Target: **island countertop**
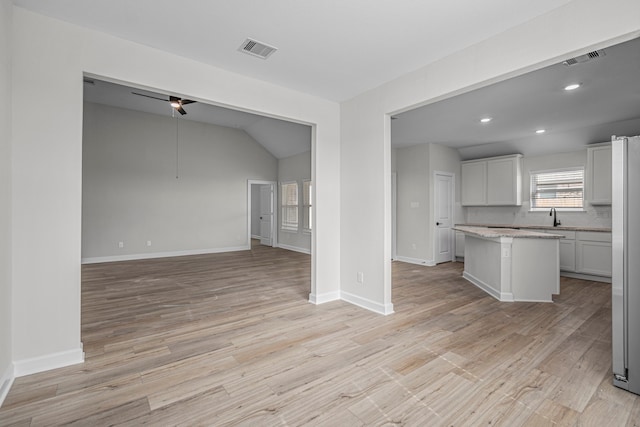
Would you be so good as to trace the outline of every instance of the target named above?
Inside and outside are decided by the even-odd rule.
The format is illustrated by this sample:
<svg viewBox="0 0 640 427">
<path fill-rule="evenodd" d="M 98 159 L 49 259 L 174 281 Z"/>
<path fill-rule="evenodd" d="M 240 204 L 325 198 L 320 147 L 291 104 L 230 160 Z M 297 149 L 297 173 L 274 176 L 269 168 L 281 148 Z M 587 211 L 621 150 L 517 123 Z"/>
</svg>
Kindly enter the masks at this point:
<svg viewBox="0 0 640 427">
<path fill-rule="evenodd" d="M 456 224 L 456 226 L 470 226 L 477 227 L 500 228 L 523 229 L 538 229 L 551 230 L 574 231 L 603 232 L 611 232 L 611 228 L 603 227 L 577 226 L 562 226 L 562 225 L 555 227 L 551 225 L 534 225 L 504 224 L 495 224 L 473 223 L 467 224 Z"/>
<path fill-rule="evenodd" d="M 479 237 L 488 238 L 510 237 L 515 238 L 529 238 L 552 239 L 560 239 L 565 237 L 563 235 L 559 235 L 525 230 L 521 229 L 503 228 L 489 228 L 485 226 L 456 225 L 452 228 L 454 230 Z"/>
</svg>

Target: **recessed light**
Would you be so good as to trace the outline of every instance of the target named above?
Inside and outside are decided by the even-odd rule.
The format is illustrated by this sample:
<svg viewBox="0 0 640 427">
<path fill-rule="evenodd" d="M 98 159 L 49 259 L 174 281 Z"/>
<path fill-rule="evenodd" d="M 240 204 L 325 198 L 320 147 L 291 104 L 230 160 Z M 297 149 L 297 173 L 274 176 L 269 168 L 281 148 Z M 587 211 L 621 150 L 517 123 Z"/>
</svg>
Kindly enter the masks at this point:
<svg viewBox="0 0 640 427">
<path fill-rule="evenodd" d="M 542 134 L 546 132 L 546 130 L 544 129 L 539 129 L 535 131 L 537 135 L 538 134 Z"/>
<path fill-rule="evenodd" d="M 572 83 L 574 84 L 567 85 L 563 90 L 570 91 L 574 90 L 580 87 L 582 85 L 579 83 Z"/>
<path fill-rule="evenodd" d="M 485 117 L 479 120 L 481 121 L 479 122 L 484 123 L 488 123 L 493 119 L 490 117 Z"/>
</svg>

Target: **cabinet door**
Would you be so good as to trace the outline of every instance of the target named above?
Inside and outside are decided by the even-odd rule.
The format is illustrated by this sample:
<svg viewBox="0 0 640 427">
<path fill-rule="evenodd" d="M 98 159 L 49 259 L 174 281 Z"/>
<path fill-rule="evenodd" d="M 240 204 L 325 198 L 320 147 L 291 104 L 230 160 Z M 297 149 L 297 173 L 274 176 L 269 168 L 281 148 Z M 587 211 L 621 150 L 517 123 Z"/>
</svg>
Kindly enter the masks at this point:
<svg viewBox="0 0 640 427">
<path fill-rule="evenodd" d="M 587 182 L 588 188 L 589 202 L 593 205 L 610 205 L 612 196 L 612 171 L 611 146 L 588 148 L 588 177 Z"/>
<path fill-rule="evenodd" d="M 570 240 L 560 239 L 559 246 L 560 270 L 570 272 L 576 272 L 576 261 L 575 240 Z"/>
<path fill-rule="evenodd" d="M 576 250 L 577 272 L 602 276 L 611 277 L 612 267 L 612 254 L 610 242 L 576 240 Z"/>
<path fill-rule="evenodd" d="M 487 162 L 483 161 L 478 162 L 464 163 L 461 166 L 461 176 L 462 180 L 461 189 L 461 204 L 464 206 L 473 206 L 486 205 L 486 170 Z"/>
<path fill-rule="evenodd" d="M 521 205 L 521 197 L 519 201 L 517 188 L 519 184 L 519 158 L 509 158 L 505 159 L 488 160 L 487 164 L 487 205 Z"/>
</svg>

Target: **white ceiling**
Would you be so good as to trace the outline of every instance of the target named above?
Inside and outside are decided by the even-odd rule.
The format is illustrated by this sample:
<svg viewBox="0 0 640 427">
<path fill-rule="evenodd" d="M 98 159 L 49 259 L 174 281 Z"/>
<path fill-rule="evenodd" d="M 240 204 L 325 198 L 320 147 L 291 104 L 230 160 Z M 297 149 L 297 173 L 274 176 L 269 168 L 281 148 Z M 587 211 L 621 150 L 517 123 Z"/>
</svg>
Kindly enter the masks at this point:
<svg viewBox="0 0 640 427">
<path fill-rule="evenodd" d="M 255 78 L 331 100 L 342 101 L 566 4 L 571 0 L 460 0 L 447 2 L 432 0 L 315 0 L 300 1 L 290 0 L 218 0 L 178 2 L 165 0 L 13 0 L 18 6 Z M 579 149 L 588 143 L 610 140 L 610 135 L 640 133 L 639 47 L 635 46 L 622 53 L 611 47 L 603 59 L 572 67 L 558 65 L 399 115 L 392 123 L 392 144 L 396 147 L 432 142 L 457 147 L 464 159 L 517 152 L 530 155 Z M 284 122 L 198 103 L 187 106 L 187 118 L 243 129 L 280 159 L 309 148 L 288 144 L 304 133 L 310 142 L 309 127 Z M 110 100 L 115 95 L 96 94 L 94 100 L 133 109 L 170 114 L 160 101 L 135 97 Z M 267 61 L 243 54 L 236 50 L 247 36 L 279 48 Z M 584 86 L 572 94 L 562 90 L 565 83 L 576 80 Z M 480 126 L 477 120 L 486 113 L 495 118 L 490 125 Z M 531 134 L 538 126 L 548 129 L 544 135 Z"/>
<path fill-rule="evenodd" d="M 561 63 L 467 93 L 397 115 L 397 119 L 392 121 L 392 143 L 395 148 L 423 143 L 437 143 L 457 148 L 464 159 L 516 153 L 534 155 L 582 149 L 586 144 L 608 141 L 612 135 L 625 135 L 640 134 L 640 38 L 604 49 L 605 56 L 580 64 L 568 66 Z M 563 87 L 574 82 L 583 84 L 579 89 L 567 93 Z M 486 115 L 494 119 L 486 125 L 478 121 Z M 546 129 L 545 134 L 537 135 L 534 131 L 541 128 Z"/>
<path fill-rule="evenodd" d="M 255 78 L 335 101 L 342 101 L 481 41 L 569 2 L 569 0 L 461 0 L 453 1 L 431 0 L 268 0 L 196 0 L 186 1 L 152 0 L 15 0 L 13 4 L 50 16 Z M 266 61 L 237 52 L 238 48 L 248 36 L 279 49 Z"/>
<path fill-rule="evenodd" d="M 168 99 L 167 94 L 129 87 L 95 79 L 86 78 L 84 86 L 84 97 L 85 101 L 161 115 L 170 116 L 174 115 L 182 119 L 213 124 L 243 130 L 266 149 L 275 157 L 279 159 L 302 153 L 311 150 L 311 126 L 261 116 L 199 102 L 185 105 L 186 115 L 176 114 L 168 102 L 132 94 L 135 92 L 161 98 Z M 86 84 L 88 79 L 93 84 Z M 182 97 L 177 94 L 171 94 Z"/>
</svg>

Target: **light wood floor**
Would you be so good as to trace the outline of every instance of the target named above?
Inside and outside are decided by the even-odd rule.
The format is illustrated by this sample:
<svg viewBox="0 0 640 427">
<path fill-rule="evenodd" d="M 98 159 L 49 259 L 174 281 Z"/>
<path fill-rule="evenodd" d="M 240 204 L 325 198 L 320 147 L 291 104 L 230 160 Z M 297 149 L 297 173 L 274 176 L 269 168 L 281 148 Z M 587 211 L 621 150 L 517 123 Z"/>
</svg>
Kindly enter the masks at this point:
<svg viewBox="0 0 640 427">
<path fill-rule="evenodd" d="M 555 303 L 499 303 L 461 278 L 462 264 L 450 263 L 429 268 L 395 262 L 393 266 L 395 315 L 383 317 L 340 301 L 317 306 L 308 303 L 310 262 L 308 255 L 257 246 L 253 251 L 83 266 L 82 337 L 86 354 L 86 363 L 17 379 L 0 411 L 0 425 L 151 425 L 354 426 L 369 425 L 446 426 L 496 425 L 513 426 L 634 426 L 640 423 L 640 398 L 611 386 L 610 285 L 565 278 Z"/>
</svg>

